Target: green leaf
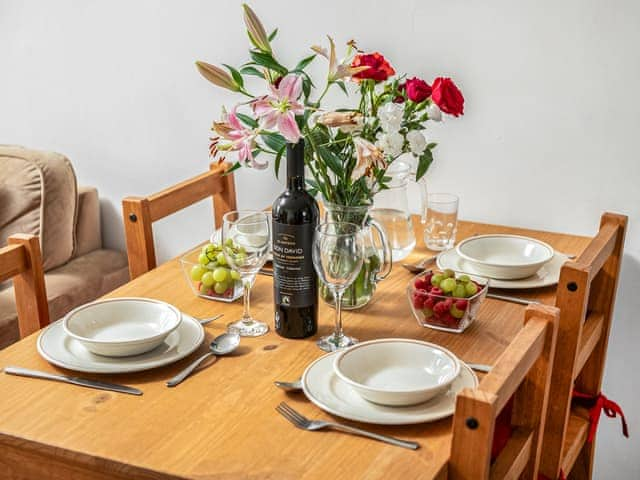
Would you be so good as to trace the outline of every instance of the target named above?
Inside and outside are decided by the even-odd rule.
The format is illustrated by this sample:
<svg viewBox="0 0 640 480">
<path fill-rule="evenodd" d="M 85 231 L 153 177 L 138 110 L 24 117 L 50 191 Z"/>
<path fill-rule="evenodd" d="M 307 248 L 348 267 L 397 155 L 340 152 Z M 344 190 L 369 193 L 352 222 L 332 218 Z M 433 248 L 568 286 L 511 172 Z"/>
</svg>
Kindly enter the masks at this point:
<svg viewBox="0 0 640 480">
<path fill-rule="evenodd" d="M 418 165 L 416 173 L 416 181 L 421 179 L 427 171 L 429 167 L 433 161 L 433 156 L 431 150 L 427 148 L 420 156 L 418 161 Z"/>
<path fill-rule="evenodd" d="M 294 71 L 301 71 L 307 66 L 315 59 L 316 55 L 317 54 L 313 54 L 303 59 L 298 63 L 294 69 Z"/>
<path fill-rule="evenodd" d="M 279 178 L 279 170 L 282 157 L 286 149 L 286 143 L 278 152 L 275 157 L 274 163 L 274 167 L 276 178 Z"/>
<path fill-rule="evenodd" d="M 226 64 L 223 64 L 229 71 L 235 83 L 241 87 L 243 87 L 244 83 L 243 78 L 241 74 L 238 70 L 231 66 Z"/>
<path fill-rule="evenodd" d="M 255 51 L 251 51 L 250 55 L 253 61 L 257 64 L 263 66 L 280 74 L 285 75 L 288 71 L 287 69 L 276 61 L 270 53 Z"/>
<path fill-rule="evenodd" d="M 267 146 L 271 149 L 276 152 L 280 152 L 286 145 L 286 140 L 281 134 L 277 133 L 262 133 L 261 138 Z"/>
<path fill-rule="evenodd" d="M 238 162 L 237 162 L 225 172 L 223 176 L 229 175 L 230 174 L 234 171 L 240 168 L 241 168 L 241 164 Z"/>
<path fill-rule="evenodd" d="M 326 164 L 329 169 L 336 175 L 341 178 L 344 174 L 344 170 L 342 167 L 342 162 L 340 158 L 333 152 L 327 148 L 318 144 L 315 149 L 317 153 Z"/>
<path fill-rule="evenodd" d="M 246 125 L 251 128 L 257 128 L 258 126 L 258 122 L 254 119 L 248 115 L 236 112 L 236 116 Z"/>
<path fill-rule="evenodd" d="M 271 42 L 276 36 L 278 32 L 278 28 L 274 29 L 268 37 L 268 41 Z"/>
<path fill-rule="evenodd" d="M 309 97 L 311 89 L 311 83 L 307 78 L 303 78 L 302 85 L 302 89 L 305 99 Z"/>
<path fill-rule="evenodd" d="M 242 74 L 255 76 L 260 78 L 264 78 L 264 77 L 263 73 L 254 67 L 252 66 L 245 66 L 240 69 L 240 71 Z"/>
<path fill-rule="evenodd" d="M 431 150 L 437 146 L 437 143 L 433 142 L 435 143 L 431 143 L 427 144 L 426 148 L 430 150 Z"/>
<path fill-rule="evenodd" d="M 348 92 L 344 83 L 342 80 L 338 80 L 340 81 L 335 81 L 334 83 L 339 86 L 344 93 L 348 96 Z"/>
</svg>

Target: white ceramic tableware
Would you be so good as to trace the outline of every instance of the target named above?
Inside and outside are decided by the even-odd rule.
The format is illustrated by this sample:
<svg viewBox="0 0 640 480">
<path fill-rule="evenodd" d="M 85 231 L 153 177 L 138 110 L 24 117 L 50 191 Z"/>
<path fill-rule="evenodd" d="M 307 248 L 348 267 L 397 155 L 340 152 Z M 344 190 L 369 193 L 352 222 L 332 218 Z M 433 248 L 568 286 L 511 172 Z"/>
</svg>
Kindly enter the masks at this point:
<svg viewBox="0 0 640 480">
<path fill-rule="evenodd" d="M 460 374 L 453 382 L 447 391 L 429 401 L 406 407 L 395 407 L 379 405 L 368 401 L 363 398 L 350 386 L 341 380 L 335 373 L 333 369 L 334 358 L 340 353 L 334 352 L 321 357 L 308 366 L 302 377 L 302 387 L 307 398 L 318 407 L 331 414 L 350 420 L 374 424 L 387 425 L 400 425 L 415 424 L 435 421 L 453 415 L 455 408 L 455 399 L 458 392 L 465 388 L 476 388 L 478 384 L 477 377 L 471 369 L 461 362 Z"/>
<path fill-rule="evenodd" d="M 551 261 L 546 264 L 531 276 L 523 279 L 513 280 L 505 280 L 491 279 L 491 288 L 504 289 L 514 290 L 540 288 L 554 285 L 558 283 L 561 268 L 564 263 L 570 259 L 567 255 L 556 252 Z M 472 264 L 458 255 L 455 248 L 439 253 L 436 262 L 437 267 L 442 270 L 446 269 L 450 269 L 471 275 L 479 275 Z"/>
<path fill-rule="evenodd" d="M 167 365 L 180 360 L 194 352 L 201 345 L 205 335 L 204 329 L 197 320 L 188 315 L 182 313 L 182 321 L 177 329 L 170 333 L 162 343 L 154 349 L 141 355 L 126 357 L 108 357 L 91 353 L 75 339 L 66 334 L 62 325 L 62 320 L 53 323 L 41 331 L 37 341 L 37 350 L 42 357 L 49 362 L 59 367 L 80 372 L 109 374 L 128 373 L 147 370 Z"/>
<path fill-rule="evenodd" d="M 166 337 L 181 325 L 181 312 L 171 305 L 161 301 L 143 298 L 117 298 L 115 299 L 101 300 L 80 306 L 68 313 L 63 319 L 63 327 L 67 335 L 75 339 L 92 353 L 105 356 L 118 357 L 138 355 L 154 349 L 164 341 Z"/>
<path fill-rule="evenodd" d="M 471 264 L 478 274 L 496 279 L 509 280 L 520 279 L 530 277 L 553 258 L 555 250 L 547 244 L 532 238 L 514 235 L 495 234 L 477 236 L 468 238 L 459 243 L 456 248 L 458 255 Z"/>
<path fill-rule="evenodd" d="M 438 345 L 411 339 L 379 339 L 358 344 L 338 354 L 335 360 L 334 367 L 337 376 L 368 401 L 382 405 L 401 406 L 413 405 L 424 402 L 447 390 L 460 371 L 460 363 L 455 355 Z"/>
</svg>

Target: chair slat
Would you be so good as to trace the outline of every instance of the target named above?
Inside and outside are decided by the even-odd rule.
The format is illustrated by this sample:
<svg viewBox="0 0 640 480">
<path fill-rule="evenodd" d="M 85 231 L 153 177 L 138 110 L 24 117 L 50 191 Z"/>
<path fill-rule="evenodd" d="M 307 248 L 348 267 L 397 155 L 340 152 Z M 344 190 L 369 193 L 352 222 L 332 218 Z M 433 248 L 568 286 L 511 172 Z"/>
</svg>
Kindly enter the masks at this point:
<svg viewBox="0 0 640 480">
<path fill-rule="evenodd" d="M 603 313 L 593 312 L 589 312 L 582 328 L 582 331 L 579 350 L 574 371 L 574 378 L 582 371 L 583 367 L 601 338 L 605 319 Z"/>
<path fill-rule="evenodd" d="M 577 259 L 576 263 L 587 266 L 590 273 L 589 282 L 596 276 L 612 253 L 615 247 L 618 233 L 618 225 L 610 223 L 605 223 L 599 232 L 589 245 Z"/>
<path fill-rule="evenodd" d="M 518 480 L 525 469 L 530 458 L 534 437 L 533 430 L 525 428 L 515 428 L 508 442 L 491 467 L 490 480 Z"/>
<path fill-rule="evenodd" d="M 28 267 L 26 252 L 25 248 L 21 245 L 8 245 L 0 249 L 0 282 L 4 282 L 25 271 Z"/>
</svg>

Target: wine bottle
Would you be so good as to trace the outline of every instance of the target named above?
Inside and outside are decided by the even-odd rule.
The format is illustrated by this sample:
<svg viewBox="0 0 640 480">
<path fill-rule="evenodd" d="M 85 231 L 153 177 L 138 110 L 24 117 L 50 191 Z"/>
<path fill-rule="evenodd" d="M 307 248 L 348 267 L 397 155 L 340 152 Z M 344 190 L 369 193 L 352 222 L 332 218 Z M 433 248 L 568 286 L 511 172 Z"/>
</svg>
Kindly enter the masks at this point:
<svg viewBox="0 0 640 480">
<path fill-rule="evenodd" d="M 273 272 L 275 315 L 275 329 L 278 334 L 287 338 L 304 338 L 314 335 L 317 331 L 318 296 L 317 279 L 312 260 L 312 246 L 314 231 L 319 219 L 319 210 L 315 199 L 305 190 L 304 169 L 304 139 L 295 144 L 287 144 L 287 182 L 286 189 L 274 202 L 272 208 L 272 230 Z"/>
</svg>

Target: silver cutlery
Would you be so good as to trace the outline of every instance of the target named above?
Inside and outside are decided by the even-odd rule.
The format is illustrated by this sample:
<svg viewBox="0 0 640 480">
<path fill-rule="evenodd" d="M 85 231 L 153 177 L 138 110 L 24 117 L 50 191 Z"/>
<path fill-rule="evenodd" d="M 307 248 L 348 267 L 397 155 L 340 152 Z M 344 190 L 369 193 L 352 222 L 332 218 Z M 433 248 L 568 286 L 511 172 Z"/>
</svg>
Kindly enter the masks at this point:
<svg viewBox="0 0 640 480">
<path fill-rule="evenodd" d="M 524 305 L 539 304 L 540 302 L 535 300 L 531 300 L 519 297 L 517 297 L 492 293 L 487 293 L 487 298 L 490 298 L 510 302 Z"/>
<path fill-rule="evenodd" d="M 204 326 L 205 325 L 224 316 L 224 314 L 223 313 L 208 318 L 200 319 L 199 318 L 199 323 Z"/>
<path fill-rule="evenodd" d="M 277 387 L 282 389 L 286 391 L 294 392 L 302 390 L 302 382 L 301 378 L 291 382 L 285 381 L 274 381 L 274 383 Z M 472 369 L 479 372 L 487 373 L 493 368 L 489 365 L 476 363 L 464 363 Z"/>
<path fill-rule="evenodd" d="M 136 388 L 105 382 L 58 374 L 54 374 L 12 366 L 6 366 L 3 371 L 7 374 L 33 378 L 43 379 L 67 383 L 79 386 L 128 394 L 135 395 L 143 395 L 142 391 Z"/>
<path fill-rule="evenodd" d="M 428 264 L 433 263 L 437 259 L 437 255 L 435 255 L 424 259 L 414 264 L 409 264 L 403 263 L 402 266 L 410 272 L 416 274 L 425 271 Z"/>
<path fill-rule="evenodd" d="M 236 349 L 240 342 L 240 336 L 236 333 L 231 333 L 227 332 L 216 337 L 210 344 L 210 351 L 203 355 L 193 362 L 183 370 L 166 382 L 167 387 L 174 387 L 179 384 L 189 376 L 203 361 L 212 356 L 222 356 L 230 353 Z"/>
<path fill-rule="evenodd" d="M 324 429 L 331 429 L 362 436 L 373 439 L 393 445 L 414 450 L 418 449 L 420 445 L 415 442 L 402 440 L 389 436 L 371 432 L 358 428 L 336 423 L 316 420 L 310 420 L 282 401 L 276 408 L 279 413 L 297 427 L 304 430 L 313 431 Z"/>
</svg>

